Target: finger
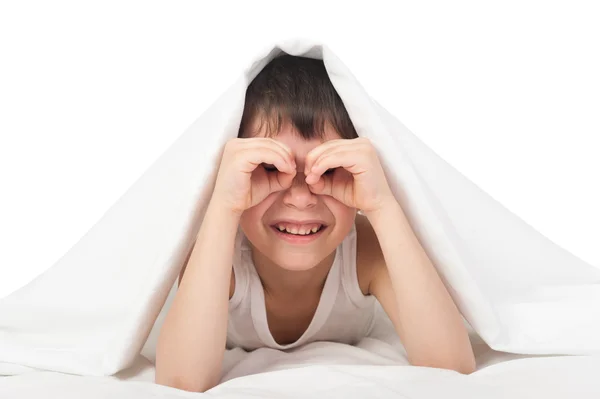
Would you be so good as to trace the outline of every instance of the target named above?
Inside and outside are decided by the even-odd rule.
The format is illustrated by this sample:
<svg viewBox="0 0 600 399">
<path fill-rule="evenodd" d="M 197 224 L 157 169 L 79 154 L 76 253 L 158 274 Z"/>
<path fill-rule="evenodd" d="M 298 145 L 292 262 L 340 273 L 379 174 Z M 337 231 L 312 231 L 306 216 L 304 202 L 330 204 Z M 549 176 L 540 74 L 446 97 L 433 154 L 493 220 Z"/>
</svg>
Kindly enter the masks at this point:
<svg viewBox="0 0 600 399">
<path fill-rule="evenodd" d="M 349 206 L 354 207 L 353 203 L 354 193 L 353 177 L 349 173 L 344 171 L 344 173 L 340 173 L 328 176 L 321 176 L 316 183 L 308 186 L 311 192 L 317 195 L 328 195 Z"/>
<path fill-rule="evenodd" d="M 309 188 L 312 193 L 319 195 L 332 195 L 332 179 L 328 176 L 321 177 L 317 177 L 313 183 L 308 183 Z"/>
<path fill-rule="evenodd" d="M 247 149 L 240 154 L 240 158 L 242 158 L 246 165 L 249 165 L 247 169 L 243 170 L 244 172 L 251 173 L 262 163 L 272 164 L 281 172 L 296 175 L 296 167 L 290 163 L 289 159 L 282 149 L 269 148 L 269 147 L 264 146 L 262 147 L 258 147 Z"/>
<path fill-rule="evenodd" d="M 292 159 L 294 159 L 294 155 L 293 152 L 290 147 L 285 144 L 285 143 L 275 140 L 275 139 L 268 138 L 264 140 L 268 140 L 271 143 L 276 145 L 280 147 L 289 154 Z"/>
<path fill-rule="evenodd" d="M 287 159 L 288 159 L 290 164 L 294 170 L 295 172 L 297 167 L 296 164 L 295 156 L 290 147 L 289 147 L 283 143 L 276 140 L 270 139 L 272 144 L 279 147 L 283 149 L 287 155 Z"/>
<path fill-rule="evenodd" d="M 243 142 L 244 148 L 249 149 L 253 149 L 268 148 L 279 153 L 295 168 L 296 168 L 295 158 L 291 149 L 286 145 L 273 139 L 269 138 L 245 138 Z"/>
<path fill-rule="evenodd" d="M 287 189 L 291 186 L 294 178 L 295 178 L 295 174 L 281 173 L 272 173 L 267 175 L 269 183 L 269 191 L 270 193 Z"/>
<path fill-rule="evenodd" d="M 257 146 L 264 146 L 275 149 L 281 149 L 289 156 L 290 160 L 295 160 L 293 152 L 289 146 L 284 143 L 271 138 L 251 138 L 254 142 L 253 144 Z"/>
<path fill-rule="evenodd" d="M 364 172 L 364 167 L 362 166 L 361 157 L 353 150 L 345 150 L 337 149 L 326 153 L 317 160 L 307 174 L 305 180 L 307 184 L 315 184 L 326 170 L 340 167 L 345 169 L 349 172 L 354 175 Z"/>
<path fill-rule="evenodd" d="M 338 167 L 338 165 L 332 166 L 327 168 L 323 171 L 317 174 L 315 171 L 316 165 L 322 164 L 322 160 L 328 158 L 332 154 L 336 152 L 347 150 L 354 147 L 343 146 L 341 142 L 337 145 L 333 145 L 324 148 L 318 157 L 313 161 L 311 166 L 307 168 L 305 165 L 306 172 L 305 170 L 305 177 L 312 176 L 307 180 L 307 183 L 314 182 L 324 173 L 329 169 L 334 169 Z"/>
<path fill-rule="evenodd" d="M 330 140 L 316 147 L 307 154 L 305 160 L 305 166 L 304 170 L 305 174 L 308 174 L 313 165 L 319 157 L 321 157 L 325 152 L 329 151 L 334 148 L 339 147 L 344 147 L 348 145 L 352 144 L 353 140 L 343 139 L 338 139 L 336 140 Z"/>
</svg>

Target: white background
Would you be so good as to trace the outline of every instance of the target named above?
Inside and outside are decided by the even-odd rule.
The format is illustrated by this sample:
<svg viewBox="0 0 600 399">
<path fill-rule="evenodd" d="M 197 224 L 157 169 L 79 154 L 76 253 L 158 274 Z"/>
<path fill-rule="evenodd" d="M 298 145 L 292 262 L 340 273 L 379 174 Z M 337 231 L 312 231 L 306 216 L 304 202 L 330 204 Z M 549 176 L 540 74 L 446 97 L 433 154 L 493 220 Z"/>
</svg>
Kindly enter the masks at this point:
<svg viewBox="0 0 600 399">
<path fill-rule="evenodd" d="M 358 8 L 352 2 L 318 1 L 293 2 L 275 1 L 190 1 L 40 2 L 0 2 L 0 298 L 11 293 L 51 266 L 85 234 L 126 190 L 235 79 L 263 48 L 277 40 L 293 37 L 314 38 L 328 45 L 356 76 L 368 92 L 436 152 L 499 201 L 552 240 L 592 264 L 600 265 L 600 161 L 598 156 L 600 124 L 600 14 L 593 1 L 435 2 L 366 2 Z"/>
</svg>

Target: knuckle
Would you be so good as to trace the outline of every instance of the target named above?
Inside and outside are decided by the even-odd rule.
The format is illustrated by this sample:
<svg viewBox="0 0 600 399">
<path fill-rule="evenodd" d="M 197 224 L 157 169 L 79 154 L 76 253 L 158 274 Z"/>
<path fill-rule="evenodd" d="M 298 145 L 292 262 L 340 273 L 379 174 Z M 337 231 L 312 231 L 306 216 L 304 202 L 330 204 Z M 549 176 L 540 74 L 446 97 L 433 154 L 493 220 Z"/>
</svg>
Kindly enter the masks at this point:
<svg viewBox="0 0 600 399">
<path fill-rule="evenodd" d="M 225 151 L 232 151 L 238 148 L 240 143 L 241 138 L 234 138 L 227 140 L 224 147 Z"/>
<path fill-rule="evenodd" d="M 375 150 L 375 148 L 372 143 L 369 139 L 365 138 L 365 141 L 362 142 L 362 144 L 366 150 L 370 152 L 374 152 Z"/>
</svg>

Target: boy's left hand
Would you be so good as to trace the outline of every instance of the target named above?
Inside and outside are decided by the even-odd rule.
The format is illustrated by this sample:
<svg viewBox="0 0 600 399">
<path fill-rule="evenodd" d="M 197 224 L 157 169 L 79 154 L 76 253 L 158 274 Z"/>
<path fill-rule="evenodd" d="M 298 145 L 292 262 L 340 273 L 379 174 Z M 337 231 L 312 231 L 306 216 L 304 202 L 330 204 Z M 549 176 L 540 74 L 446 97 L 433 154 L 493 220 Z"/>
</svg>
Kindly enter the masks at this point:
<svg viewBox="0 0 600 399">
<path fill-rule="evenodd" d="M 358 209 L 366 213 L 379 210 L 395 199 L 390 189 L 375 149 L 367 138 L 358 138 L 354 139 L 340 139 L 328 141 L 316 147 L 307 154 L 305 162 L 305 180 L 312 193 L 331 196 L 347 206 Z"/>
</svg>

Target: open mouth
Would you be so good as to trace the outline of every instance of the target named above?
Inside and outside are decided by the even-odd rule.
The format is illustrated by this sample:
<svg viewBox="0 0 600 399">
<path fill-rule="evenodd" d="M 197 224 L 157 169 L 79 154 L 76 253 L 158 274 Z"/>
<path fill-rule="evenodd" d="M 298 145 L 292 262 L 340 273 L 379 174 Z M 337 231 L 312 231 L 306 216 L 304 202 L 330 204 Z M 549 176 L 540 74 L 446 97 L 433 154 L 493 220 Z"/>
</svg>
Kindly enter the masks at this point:
<svg viewBox="0 0 600 399">
<path fill-rule="evenodd" d="M 293 225 L 285 224 L 277 224 L 272 226 L 281 233 L 286 234 L 297 236 L 307 236 L 316 234 L 326 227 L 325 225 L 321 224 L 314 224 L 297 226 Z"/>
<path fill-rule="evenodd" d="M 321 223 L 316 222 L 314 223 L 306 223 L 300 224 L 279 222 L 270 226 L 277 237 L 291 244 L 306 244 L 312 242 L 322 235 L 323 231 L 326 230 L 327 226 Z"/>
</svg>

